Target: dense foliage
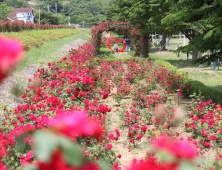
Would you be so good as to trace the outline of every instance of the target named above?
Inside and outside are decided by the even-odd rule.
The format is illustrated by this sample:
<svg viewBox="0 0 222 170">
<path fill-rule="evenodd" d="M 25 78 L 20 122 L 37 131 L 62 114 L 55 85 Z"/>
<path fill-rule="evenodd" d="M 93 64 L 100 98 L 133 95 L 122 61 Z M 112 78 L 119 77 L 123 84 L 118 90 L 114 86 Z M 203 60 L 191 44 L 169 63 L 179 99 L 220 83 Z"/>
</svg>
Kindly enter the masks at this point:
<svg viewBox="0 0 222 170">
<path fill-rule="evenodd" d="M 6 6 L 8 5 L 4 3 L 0 3 L 0 20 L 2 21 L 9 20 L 7 18 L 12 10 L 12 7 Z"/>
<path fill-rule="evenodd" d="M 40 13 L 40 23 L 43 24 L 59 25 L 68 25 L 69 20 L 68 18 L 61 14 L 57 15 L 52 13 L 53 12 L 47 12 L 43 10 L 41 10 Z M 34 19 L 34 23 L 39 23 L 39 17 L 35 17 Z M 39 11 L 36 10 L 34 13 L 36 13 L 33 15 L 38 16 L 39 16 Z"/>
<path fill-rule="evenodd" d="M 0 1 L 0 10 L 0 20 L 7 20 L 7 17 L 14 7 L 15 8 L 27 8 L 25 7 L 33 8 L 35 13 L 35 23 L 38 23 L 38 18 L 39 6 L 41 9 L 41 23 L 44 24 L 54 24 L 67 25 L 69 21 L 73 24 L 82 24 L 84 20 L 85 23 L 94 25 L 105 21 L 106 19 L 105 12 L 107 8 L 110 4 L 110 0 L 105 0 L 101 1 L 95 0 L 71 0 L 67 1 L 59 0 L 32 0 L 30 4 L 26 1 L 22 0 L 3 0 L 5 1 Z M 55 2 L 57 5 L 57 16 L 56 13 L 56 9 Z M 49 12 L 48 9 L 48 4 L 49 6 Z"/>
<path fill-rule="evenodd" d="M 199 62 L 206 62 L 210 63 L 210 62 L 221 58 L 222 54 L 220 50 L 221 48 L 221 38 L 220 40 L 221 33 L 220 31 L 222 26 L 221 21 L 221 12 L 222 2 L 217 0 L 205 1 L 195 1 L 189 0 L 185 2 L 178 0 L 172 8 L 169 15 L 165 19 L 165 23 L 172 26 L 179 24 L 182 28 L 185 24 L 188 29 L 186 30 L 180 29 L 190 40 L 189 44 L 183 48 L 180 49 L 185 50 L 190 50 L 195 49 L 203 53 L 207 52 L 208 54 L 196 61 Z M 195 59 L 197 59 L 197 55 Z"/>
<path fill-rule="evenodd" d="M 57 13 L 59 13 L 63 15 L 68 19 L 69 15 L 70 16 L 70 20 L 69 21 L 73 24 L 82 24 L 84 20 L 84 22 L 90 24 L 100 24 L 100 23 L 105 21 L 106 19 L 105 13 L 106 9 L 109 5 L 110 0 L 105 0 L 101 1 L 95 0 L 71 0 L 67 1 L 57 0 L 51 0 L 45 1 L 41 0 L 37 0 L 35 1 L 39 4 L 34 6 L 34 7 L 36 11 L 38 10 L 37 5 L 38 7 L 40 6 L 42 10 L 47 11 L 48 11 L 47 4 L 49 4 L 49 11 L 55 14 L 55 3 L 57 3 Z"/>
<path fill-rule="evenodd" d="M 1 2 L 0 0 L 0 4 L 3 3 L 7 4 L 7 6 L 15 8 L 24 8 L 29 6 L 27 1 L 21 0 L 2 0 Z"/>
<path fill-rule="evenodd" d="M 155 32 L 159 32 L 163 34 L 163 41 L 162 45 L 163 45 L 165 44 L 166 40 L 166 36 L 172 34 L 172 32 L 168 31 L 165 26 L 161 24 L 161 20 L 166 16 L 169 11 L 170 7 L 171 4 L 167 1 L 151 0 L 152 1 L 142 0 L 135 0 L 131 1 L 125 0 L 112 0 L 112 6 L 109 7 L 106 13 L 107 17 L 107 19 L 113 21 L 117 20 L 126 21 L 130 24 L 134 25 L 147 40 L 149 36 L 149 35 Z M 174 29 L 174 33 L 178 32 Z M 163 46 L 163 50 L 165 49 L 164 46 Z"/>
<path fill-rule="evenodd" d="M 131 1 L 123 0 L 112 0 L 112 6 L 108 9 L 106 14 L 108 19 L 112 21 L 117 20 L 125 21 L 125 20 L 141 29 L 145 30 L 143 35 L 148 35 L 152 33 L 157 32 L 161 33 L 163 36 L 162 46 L 165 44 L 167 34 L 170 38 L 174 34 L 181 32 L 190 40 L 188 45 L 179 48 L 178 51 L 182 50 L 185 52 L 192 51 L 192 59 L 199 59 L 195 61 L 198 62 L 207 62 L 209 63 L 218 59 L 221 59 L 221 41 L 220 37 L 221 33 L 220 31 L 221 27 L 221 10 L 222 2 L 217 0 L 204 1 L 182 0 L 165 0 L 161 1 L 157 0 L 152 0 L 148 1 L 144 0 L 135 0 Z M 207 54 L 203 57 L 199 58 L 199 52 Z"/>
</svg>

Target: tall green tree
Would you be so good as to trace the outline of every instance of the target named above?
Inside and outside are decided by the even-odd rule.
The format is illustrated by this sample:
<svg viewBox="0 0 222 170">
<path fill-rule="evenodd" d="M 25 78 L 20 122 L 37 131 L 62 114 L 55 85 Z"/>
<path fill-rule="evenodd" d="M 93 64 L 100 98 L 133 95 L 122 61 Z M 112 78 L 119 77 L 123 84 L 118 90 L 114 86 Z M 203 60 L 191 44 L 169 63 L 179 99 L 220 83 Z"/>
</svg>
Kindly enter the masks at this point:
<svg viewBox="0 0 222 170">
<path fill-rule="evenodd" d="M 47 12 L 43 10 L 41 10 L 40 15 L 40 24 L 47 24 L 58 25 L 59 23 L 59 19 L 56 15 L 51 12 Z M 34 20 L 35 23 L 39 23 L 39 18 L 37 17 L 35 17 Z M 37 11 L 35 11 L 35 16 L 39 16 L 39 12 Z"/>
<path fill-rule="evenodd" d="M 149 3 L 149 8 L 148 6 L 149 14 L 148 21 L 150 29 L 150 31 L 155 32 L 157 31 L 158 32 L 162 33 L 163 36 L 162 39 L 161 49 L 164 50 L 166 50 L 165 46 L 166 42 L 167 35 L 170 36 L 174 33 L 178 31 L 177 30 L 171 31 L 166 29 L 166 28 L 161 22 L 162 19 L 167 16 L 168 12 L 170 11 L 170 7 L 173 5 L 170 1 L 166 0 L 150 0 Z"/>
<path fill-rule="evenodd" d="M 107 10 L 106 15 L 108 20 L 119 20 L 124 21 L 126 20 L 131 24 L 137 27 L 140 31 L 145 37 L 148 40 L 149 35 L 155 31 L 163 33 L 163 42 L 162 44 L 164 45 L 166 41 L 166 37 L 168 33 L 165 28 L 162 24 L 161 21 L 167 14 L 169 12 L 170 4 L 171 3 L 166 0 L 131 0 L 132 1 L 126 0 L 112 0 L 112 6 Z M 165 50 L 164 46 L 162 49 Z"/>
<path fill-rule="evenodd" d="M 10 7 L 6 4 L 2 2 L 0 2 L 0 20 L 4 21 L 9 19 L 6 18 L 9 16 L 10 12 L 12 12 L 13 7 Z"/>
<path fill-rule="evenodd" d="M 4 3 L 8 5 L 9 6 L 11 6 L 15 8 L 25 8 L 29 6 L 28 2 L 21 0 L 4 0 Z"/>
<path fill-rule="evenodd" d="M 63 7 L 63 1 L 61 0 L 35 0 L 36 4 L 35 6 L 36 6 L 35 8 L 37 9 L 38 7 L 42 7 L 40 8 L 46 11 L 48 11 L 48 3 L 49 5 L 49 11 L 53 13 L 55 13 L 55 2 L 57 5 L 57 13 L 60 13 L 62 11 Z"/>
<path fill-rule="evenodd" d="M 221 47 L 220 30 L 222 25 L 221 18 L 222 14 L 221 9 L 222 5 L 222 1 L 214 0 L 206 0 L 202 1 L 196 0 L 197 1 L 189 0 L 169 0 L 174 4 L 171 9 L 169 13 L 162 21 L 162 22 L 168 29 L 172 30 L 176 28 L 178 29 L 190 40 L 188 45 L 184 47 L 179 48 L 179 50 L 192 51 L 192 59 L 197 59 L 199 51 L 203 53 L 209 51 L 213 52 L 215 48 L 215 50 L 219 50 Z M 216 56 L 216 52 L 215 54 L 209 55 L 212 57 L 209 57 L 210 60 Z M 205 60 L 207 58 L 202 58 L 201 61 Z"/>
<path fill-rule="evenodd" d="M 107 19 L 113 21 L 113 20 L 126 21 L 130 24 L 133 25 L 139 29 L 141 34 L 144 36 L 144 41 L 146 41 L 147 46 L 143 48 L 148 48 L 148 44 L 147 42 L 149 38 L 148 19 L 148 14 L 149 10 L 148 9 L 149 5 L 149 1 L 143 0 L 130 0 L 132 1 L 124 0 L 112 0 L 112 5 L 109 9 L 108 8 L 106 13 Z M 144 57 L 148 57 L 148 53 L 144 55 L 146 56 Z"/>
<path fill-rule="evenodd" d="M 68 25 L 68 22 L 70 22 L 69 18 L 64 15 L 60 13 L 57 15 L 58 19 L 59 25 Z"/>
<path fill-rule="evenodd" d="M 83 22 L 84 21 L 91 24 L 98 24 L 105 21 L 105 7 L 109 5 L 110 0 L 102 0 L 104 1 L 98 0 L 71 0 L 67 1 L 59 0 L 34 0 L 38 3 L 35 5 L 35 9 L 38 10 L 38 7 L 46 11 L 48 10 L 47 8 L 47 4 L 49 4 L 49 10 L 54 13 L 55 13 L 55 3 L 57 3 L 57 12 L 68 17 L 69 15 L 72 19 L 71 22 L 74 23 L 79 24 Z"/>
</svg>

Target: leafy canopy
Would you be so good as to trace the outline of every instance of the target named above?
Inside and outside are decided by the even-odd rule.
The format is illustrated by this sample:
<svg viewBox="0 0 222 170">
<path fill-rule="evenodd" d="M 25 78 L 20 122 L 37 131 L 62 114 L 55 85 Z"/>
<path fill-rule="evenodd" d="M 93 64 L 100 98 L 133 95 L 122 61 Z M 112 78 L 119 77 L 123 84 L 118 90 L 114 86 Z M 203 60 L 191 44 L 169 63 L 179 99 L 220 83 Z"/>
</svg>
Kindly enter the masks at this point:
<svg viewBox="0 0 222 170">
<path fill-rule="evenodd" d="M 7 18 L 12 10 L 14 8 L 12 7 L 7 6 L 7 4 L 3 3 L 0 2 L 0 20 L 4 21 L 9 19 L 7 19 Z"/>
</svg>

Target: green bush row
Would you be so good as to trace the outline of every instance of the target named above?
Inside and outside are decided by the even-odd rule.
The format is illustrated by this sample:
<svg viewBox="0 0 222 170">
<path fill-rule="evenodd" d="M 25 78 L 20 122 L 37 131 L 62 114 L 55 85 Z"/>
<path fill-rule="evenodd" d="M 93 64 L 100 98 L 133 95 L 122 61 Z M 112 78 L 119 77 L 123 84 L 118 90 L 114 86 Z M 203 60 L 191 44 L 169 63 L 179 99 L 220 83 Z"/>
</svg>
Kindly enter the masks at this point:
<svg viewBox="0 0 222 170">
<path fill-rule="evenodd" d="M 108 61 L 109 62 L 113 62 L 122 61 L 129 62 L 130 60 L 130 58 L 121 59 L 115 58 L 105 58 L 104 60 Z M 148 58 L 135 58 L 135 62 L 139 63 L 137 62 L 141 61 L 146 61 L 150 59 Z M 94 57 L 94 61 L 98 60 L 96 59 L 102 59 L 99 57 Z"/>
<path fill-rule="evenodd" d="M 177 75 L 183 75 L 183 80 L 185 85 L 186 82 L 188 85 L 191 85 L 191 90 L 190 94 L 196 93 L 197 95 L 201 93 L 201 94 L 206 100 L 210 99 L 214 102 L 222 105 L 222 92 L 219 91 L 205 85 L 201 82 L 196 80 L 191 79 L 188 74 L 180 70 L 176 67 L 172 65 L 168 62 L 164 60 L 160 59 L 157 59 L 153 61 L 153 64 L 157 66 L 157 65 L 161 64 L 161 65 L 165 66 L 166 69 L 170 71 L 174 71 Z"/>
</svg>

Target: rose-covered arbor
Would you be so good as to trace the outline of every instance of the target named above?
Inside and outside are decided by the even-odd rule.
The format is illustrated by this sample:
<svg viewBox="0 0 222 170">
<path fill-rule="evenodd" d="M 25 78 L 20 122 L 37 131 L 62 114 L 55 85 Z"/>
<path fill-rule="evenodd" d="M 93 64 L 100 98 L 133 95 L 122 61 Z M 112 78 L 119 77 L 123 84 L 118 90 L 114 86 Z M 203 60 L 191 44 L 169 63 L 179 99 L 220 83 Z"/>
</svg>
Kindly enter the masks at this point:
<svg viewBox="0 0 222 170">
<path fill-rule="evenodd" d="M 109 31 L 116 32 L 116 33 L 124 35 L 124 38 L 129 37 L 131 40 L 131 47 L 134 47 L 135 50 L 137 55 L 140 56 L 144 57 L 148 57 L 149 46 L 148 45 L 148 36 L 143 36 L 138 29 L 131 25 L 127 24 L 127 21 L 124 22 L 120 21 L 107 21 L 97 26 L 91 30 L 91 33 L 92 37 L 91 41 L 95 46 L 95 50 L 98 55 L 100 47 L 101 46 L 102 38 L 102 34 L 105 30 L 107 32 Z"/>
</svg>

